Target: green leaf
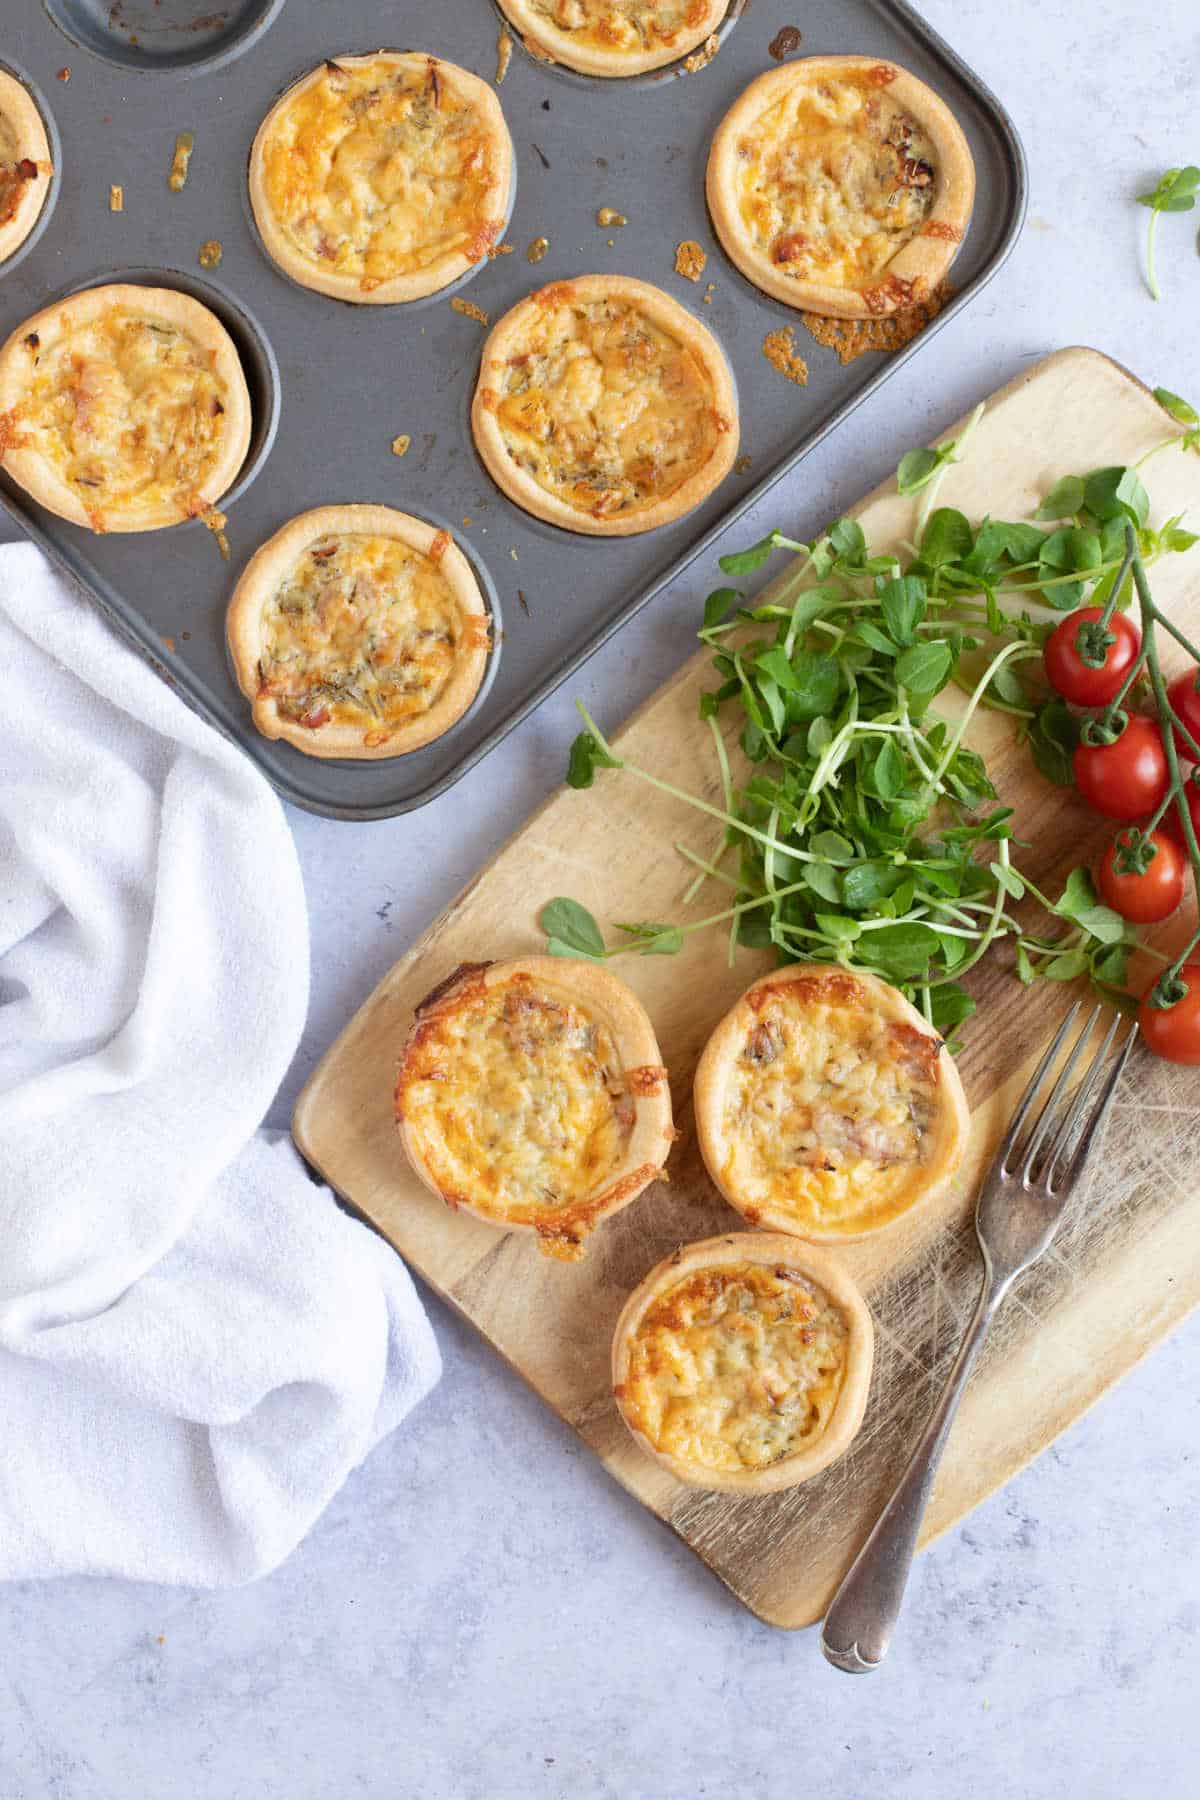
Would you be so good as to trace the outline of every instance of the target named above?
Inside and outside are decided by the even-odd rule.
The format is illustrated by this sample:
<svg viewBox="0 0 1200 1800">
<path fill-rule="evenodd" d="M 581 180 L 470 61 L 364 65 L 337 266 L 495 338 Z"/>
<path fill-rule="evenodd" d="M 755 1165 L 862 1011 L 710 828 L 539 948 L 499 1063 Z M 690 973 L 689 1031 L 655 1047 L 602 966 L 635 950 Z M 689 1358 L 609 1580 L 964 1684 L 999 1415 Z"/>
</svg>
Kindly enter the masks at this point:
<svg viewBox="0 0 1200 1800">
<path fill-rule="evenodd" d="M 998 862 L 994 861 L 989 864 L 989 869 L 998 887 L 1015 900 L 1019 901 L 1024 898 L 1026 890 L 1024 882 L 1016 871 Z"/>
<path fill-rule="evenodd" d="M 756 683 L 758 697 L 765 710 L 770 727 L 777 738 L 782 733 L 786 722 L 787 714 L 785 703 L 778 684 L 768 676 L 760 674 Z"/>
<path fill-rule="evenodd" d="M 949 645 L 941 640 L 927 640 L 912 646 L 896 660 L 895 673 L 897 682 L 915 695 L 930 696 L 940 691 L 949 678 L 954 663 Z"/>
<path fill-rule="evenodd" d="M 593 915 L 579 903 L 568 897 L 556 897 L 543 906 L 538 920 L 550 940 L 549 950 L 551 954 L 585 958 L 596 961 L 604 961 L 606 953 L 603 936 Z"/>
<path fill-rule="evenodd" d="M 827 534 L 831 545 L 839 559 L 852 561 L 862 558 L 866 550 L 866 541 L 861 525 L 856 521 L 842 517 L 833 525 Z"/>
<path fill-rule="evenodd" d="M 808 863 L 803 866 L 803 879 L 807 887 L 821 899 L 834 906 L 841 906 L 843 901 L 841 879 L 833 866 L 823 863 Z"/>
<path fill-rule="evenodd" d="M 1104 521 L 1124 514 L 1138 526 L 1144 525 L 1149 513 L 1149 496 L 1135 469 L 1115 466 L 1094 471 L 1086 480 L 1084 488 L 1085 507 L 1097 520 Z"/>
<path fill-rule="evenodd" d="M 1018 944 L 1016 960 L 1016 969 L 1018 977 L 1023 984 L 1030 985 L 1037 979 L 1037 972 L 1024 946 Z"/>
<path fill-rule="evenodd" d="M 825 937 L 835 944 L 847 944 L 859 939 L 861 932 L 861 925 L 859 921 L 841 914 L 817 913 L 815 917 L 815 925 Z"/>
<path fill-rule="evenodd" d="M 885 801 L 894 800 L 901 791 L 904 779 L 903 758 L 893 739 L 890 735 L 884 741 L 871 766 L 870 775 L 870 787 L 877 797 Z"/>
<path fill-rule="evenodd" d="M 917 577 L 907 576 L 888 580 L 880 588 L 879 599 L 885 625 L 894 643 L 903 647 L 912 644 L 916 627 L 924 618 L 926 611 L 926 597 L 925 584 Z"/>
<path fill-rule="evenodd" d="M 861 864 L 847 871 L 842 880 L 842 896 L 844 905 L 854 911 L 866 911 L 875 906 L 880 899 L 894 893 L 902 879 L 901 871 L 892 863 L 876 862 Z"/>
<path fill-rule="evenodd" d="M 766 564 L 778 546 L 780 533 L 774 531 L 765 538 L 747 550 L 721 556 L 718 560 L 720 567 L 725 574 L 741 575 L 755 572 Z"/>
<path fill-rule="evenodd" d="M 828 718 L 821 716 L 810 721 L 806 736 L 806 749 L 809 756 L 815 759 L 821 754 L 832 740 L 833 729 Z"/>
<path fill-rule="evenodd" d="M 831 864 L 847 864 L 855 858 L 854 846 L 844 836 L 829 830 L 823 830 L 814 835 L 809 846 L 811 854 Z"/>
<path fill-rule="evenodd" d="M 679 926 L 650 922 L 624 923 L 614 922 L 618 930 L 633 936 L 639 940 L 639 953 L 645 955 L 675 955 L 682 947 L 685 935 Z"/>
<path fill-rule="evenodd" d="M 1061 896 L 1053 909 L 1057 915 L 1076 921 L 1080 911 L 1098 906 L 1098 896 L 1090 872 L 1082 866 L 1078 866 L 1070 871 Z"/>
<path fill-rule="evenodd" d="M 921 560 L 932 568 L 958 560 L 970 552 L 974 535 L 964 514 L 953 508 L 938 508 L 932 514 L 925 529 L 920 546 Z"/>
<path fill-rule="evenodd" d="M 1060 479 L 1051 489 L 1034 515 L 1037 519 L 1052 521 L 1070 517 L 1080 512 L 1084 506 L 1085 489 L 1083 478 L 1072 475 Z"/>
<path fill-rule="evenodd" d="M 1164 387 L 1156 387 L 1153 391 L 1155 398 L 1163 409 L 1176 421 L 1187 426 L 1200 426 L 1200 416 L 1191 404 Z"/>
<path fill-rule="evenodd" d="M 1012 706 L 1027 706 L 1029 697 L 1027 690 L 1019 672 L 1010 664 L 1001 664 L 994 671 L 989 682 L 987 691 L 1001 701 Z"/>
<path fill-rule="evenodd" d="M 841 685 L 841 674 L 837 659 L 826 653 L 801 649 L 792 659 L 793 685 L 787 696 L 787 710 L 792 721 L 801 722 L 833 712 Z"/>
<path fill-rule="evenodd" d="M 934 1029 L 944 1037 L 976 1011 L 976 1001 L 958 983 L 942 983 L 930 990 L 930 1010 Z"/>
<path fill-rule="evenodd" d="M 1060 786 L 1074 786 L 1073 755 L 1079 741 L 1079 725 L 1064 700 L 1056 698 L 1045 703 L 1039 710 L 1030 729 L 1029 738 L 1030 748 L 1035 764 L 1048 779 Z"/>
<path fill-rule="evenodd" d="M 1200 169 L 1193 165 L 1168 169 L 1160 178 L 1154 189 L 1137 197 L 1137 203 L 1148 207 L 1157 212 L 1181 212 L 1191 210 L 1195 204 L 1196 191 L 1200 184 Z"/>
<path fill-rule="evenodd" d="M 900 494 L 910 496 L 921 490 L 947 459 L 940 451 L 930 448 L 919 448 L 907 452 L 901 459 L 897 469 L 897 486 Z"/>
<path fill-rule="evenodd" d="M 1050 980 L 1067 981 L 1075 979 L 1088 969 L 1088 957 L 1086 951 L 1081 948 L 1074 948 L 1055 956 L 1042 967 L 1041 974 Z"/>
<path fill-rule="evenodd" d="M 885 926 L 864 934 L 859 944 L 859 954 L 900 981 L 916 980 L 925 975 L 931 960 L 938 952 L 939 944 L 936 932 L 919 922 Z"/>
<path fill-rule="evenodd" d="M 623 766 L 620 759 L 608 752 L 589 731 L 584 731 L 575 738 L 570 749 L 566 779 L 569 787 L 583 789 L 593 786 L 596 768 L 619 768 Z"/>
<path fill-rule="evenodd" d="M 708 594 L 704 604 L 703 627 L 709 629 L 722 621 L 727 615 L 731 608 L 744 599 L 744 595 L 738 590 L 731 587 L 721 587 Z"/>
<path fill-rule="evenodd" d="M 852 635 L 855 640 L 863 643 L 883 656 L 891 658 L 897 654 L 898 644 L 868 620 L 859 620 L 854 627 Z"/>
<path fill-rule="evenodd" d="M 781 646 L 773 646 L 758 653 L 754 660 L 754 667 L 756 671 L 766 676 L 783 689 L 790 690 L 795 686 L 795 678 L 791 662 Z"/>
</svg>

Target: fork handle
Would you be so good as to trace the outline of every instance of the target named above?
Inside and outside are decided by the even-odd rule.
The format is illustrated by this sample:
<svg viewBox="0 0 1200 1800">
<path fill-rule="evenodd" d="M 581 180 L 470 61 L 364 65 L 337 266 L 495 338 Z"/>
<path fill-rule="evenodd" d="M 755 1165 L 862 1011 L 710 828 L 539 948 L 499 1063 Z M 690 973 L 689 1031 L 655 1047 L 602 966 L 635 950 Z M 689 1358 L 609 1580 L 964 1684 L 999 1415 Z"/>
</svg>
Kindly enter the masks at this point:
<svg viewBox="0 0 1200 1800">
<path fill-rule="evenodd" d="M 866 1673 L 878 1667 L 884 1661 L 901 1607 L 927 1502 L 958 1405 L 990 1324 L 1009 1283 L 997 1283 L 990 1276 L 984 1281 L 977 1307 L 940 1400 L 923 1433 L 894 1492 L 836 1592 L 822 1628 L 821 1649 L 829 1662 L 848 1673 Z"/>
</svg>

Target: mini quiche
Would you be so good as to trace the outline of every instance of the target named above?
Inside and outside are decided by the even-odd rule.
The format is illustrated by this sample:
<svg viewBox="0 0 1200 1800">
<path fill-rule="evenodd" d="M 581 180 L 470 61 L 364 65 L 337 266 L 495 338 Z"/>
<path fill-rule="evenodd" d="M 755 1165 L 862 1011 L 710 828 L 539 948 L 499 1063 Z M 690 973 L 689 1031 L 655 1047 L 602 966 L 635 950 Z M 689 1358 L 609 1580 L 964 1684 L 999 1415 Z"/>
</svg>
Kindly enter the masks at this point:
<svg viewBox="0 0 1200 1800">
<path fill-rule="evenodd" d="M 498 0 L 501 8 L 519 32 L 532 54 L 588 75 L 607 77 L 631 76 L 656 69 L 692 51 L 714 32 L 728 9 L 729 0 Z"/>
<path fill-rule="evenodd" d="M 46 130 L 38 108 L 23 85 L 8 72 L 0 68 L 0 264 L 12 256 L 30 234 L 41 213 L 48 195 L 53 171 Z"/>
<path fill-rule="evenodd" d="M 863 1419 L 873 1360 L 873 1330 L 870 1314 L 857 1288 L 832 1258 L 785 1235 L 743 1232 L 683 1247 L 652 1271 L 630 1297 L 617 1323 L 612 1356 L 613 1387 L 620 1413 L 640 1447 L 684 1482 L 711 1489 L 760 1494 L 795 1486 L 829 1465 L 847 1450 Z"/>
<path fill-rule="evenodd" d="M 270 256 L 294 281 L 321 293 L 355 303 L 407 302 L 434 293 L 481 265 L 504 231 L 513 191 L 514 151 L 499 103 L 489 85 L 460 67 L 425 54 L 383 51 L 326 61 L 285 92 L 265 118 L 252 145 L 249 173 L 250 200 L 261 237 Z"/>
<path fill-rule="evenodd" d="M 965 234 L 974 199 L 975 171 L 966 138 L 945 103 L 920 80 L 894 65 L 862 55 L 800 59 L 763 75 L 750 84 L 716 130 L 707 167 L 707 197 L 717 234 L 732 261 L 760 290 L 797 308 L 836 318 L 859 319 L 892 313 L 923 301 L 944 277 Z"/>
<path fill-rule="evenodd" d="M 227 639 L 233 664 L 258 730 L 319 758 L 381 759 L 406 753 L 435 740 L 462 716 L 480 687 L 490 647 L 490 616 L 469 562 L 445 530 L 384 505 L 325 506 L 296 516 L 256 552 L 236 585 L 227 616 Z"/>
<path fill-rule="evenodd" d="M 26 319 L 0 349 L 0 464 L 36 501 L 64 519 L 99 532 L 135 532 L 163 527 L 209 512 L 237 476 L 250 443 L 251 403 L 237 350 L 221 322 L 202 303 L 177 290 L 119 284 L 83 290 Z"/>
<path fill-rule="evenodd" d="M 668 1081 L 652 1027 L 639 1001 L 623 983 L 596 964 L 538 955 L 509 961 L 462 966 L 420 1004 L 401 1060 L 395 1090 L 395 1108 L 406 1155 L 421 1181 L 447 1202 L 504 1228 L 535 1233 L 539 1250 L 556 1260 L 576 1261 L 596 1224 L 631 1201 L 659 1176 L 674 1137 Z"/>
<path fill-rule="evenodd" d="M 696 1069 L 694 1096 L 699 1145 L 708 1171 L 724 1197 L 751 1222 L 826 1243 L 854 1240 L 886 1226 L 944 1190 L 964 1158 L 969 1121 L 965 1097 L 952 1057 L 924 1017 L 896 990 L 870 974 L 829 965 L 799 964 L 774 971 L 754 983 L 715 1029 Z"/>
<path fill-rule="evenodd" d="M 713 336 L 671 297 L 649 284 L 623 276 L 586 275 L 549 285 L 528 296 L 499 320 L 486 341 L 472 411 L 474 440 L 489 474 L 514 503 L 543 520 L 583 534 L 621 536 L 655 529 L 689 512 L 710 494 L 733 466 L 739 440 L 734 382 L 723 353 Z"/>
</svg>

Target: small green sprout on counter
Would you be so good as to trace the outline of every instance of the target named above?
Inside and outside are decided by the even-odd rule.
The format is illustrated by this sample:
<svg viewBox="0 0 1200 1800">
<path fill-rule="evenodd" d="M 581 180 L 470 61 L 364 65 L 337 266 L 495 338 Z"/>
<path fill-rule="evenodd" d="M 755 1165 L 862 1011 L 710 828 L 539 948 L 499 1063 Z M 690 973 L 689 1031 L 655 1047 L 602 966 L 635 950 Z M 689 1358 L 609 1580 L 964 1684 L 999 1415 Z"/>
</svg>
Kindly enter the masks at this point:
<svg viewBox="0 0 1200 1800">
<path fill-rule="evenodd" d="M 1151 215 L 1147 235 L 1145 272 L 1146 284 L 1151 297 L 1156 301 L 1162 298 L 1156 267 L 1157 229 L 1161 213 L 1178 213 L 1191 211 L 1195 207 L 1197 190 L 1200 186 L 1200 167 L 1189 165 L 1184 167 L 1167 169 L 1151 192 L 1137 196 L 1137 203 L 1151 209 Z"/>
<path fill-rule="evenodd" d="M 897 475 L 902 492 L 921 496 L 910 540 L 898 552 L 874 553 L 856 519 L 840 518 L 810 544 L 774 531 L 753 547 L 720 557 L 721 572 L 734 580 L 756 574 L 781 549 L 794 557 L 791 568 L 760 597 L 726 584 L 708 595 L 698 636 L 713 653 L 714 685 L 699 698 L 720 779 L 719 804 L 621 756 L 580 704 L 585 729 L 571 746 L 567 781 L 580 790 L 612 771 L 666 793 L 717 826 L 715 841 L 674 845 L 694 875 L 682 899 L 689 908 L 705 885 L 724 890 L 723 902 L 696 919 L 614 922 L 612 944 L 587 909 L 565 896 L 551 900 L 540 915 L 550 953 L 599 961 L 624 953 L 675 954 L 692 933 L 722 928 L 731 960 L 737 946 L 772 947 L 781 961 L 821 960 L 872 971 L 902 988 L 937 1030 L 948 1036 L 975 1008 L 961 980 L 999 940 L 1009 939 L 1020 980 L 1088 978 L 1105 997 L 1128 1008 L 1137 1003 L 1124 990 L 1138 909 L 1109 903 L 1086 868 L 1072 869 L 1059 895 L 1045 895 L 1016 864 L 1013 819 L 966 734 L 981 707 L 1011 715 L 1042 772 L 1058 782 L 1076 782 L 1080 746 L 1098 735 L 1116 743 L 1128 718 L 1118 703 L 1151 682 L 1160 700 L 1154 625 L 1178 634 L 1149 599 L 1147 570 L 1163 557 L 1189 552 L 1198 540 L 1177 517 L 1151 528 L 1149 495 L 1137 467 L 1106 467 L 1066 477 L 1046 495 L 1033 520 L 972 522 L 959 510 L 934 504 L 944 476 L 967 453 L 982 407 L 957 439 L 904 456 Z M 1111 691 L 1087 703 L 1107 706 L 1098 723 L 1082 722 L 1052 677 L 1047 695 L 1047 645 L 1067 631 L 1080 659 L 1104 667 L 1136 591 L 1146 633 Z M 1140 467 L 1165 450 L 1200 452 L 1200 417 L 1189 403 L 1161 388 L 1158 402 L 1182 429 L 1143 456 Z M 1120 849 L 1122 879 L 1137 881 L 1153 865 L 1157 847 L 1135 829 Z M 1169 764 L 1170 793 L 1152 798 L 1155 827 L 1184 792 L 1178 761 Z M 735 782 L 721 721 L 732 720 L 749 772 Z M 940 716 L 934 702 L 953 686 L 966 696 L 952 715 Z M 1159 1002 L 1181 986 L 1181 957 L 1158 985 Z M 1027 919 L 1029 901 L 1047 916 L 1038 930 Z M 1199 853 L 1190 828 L 1186 847 L 1195 867 Z"/>
</svg>

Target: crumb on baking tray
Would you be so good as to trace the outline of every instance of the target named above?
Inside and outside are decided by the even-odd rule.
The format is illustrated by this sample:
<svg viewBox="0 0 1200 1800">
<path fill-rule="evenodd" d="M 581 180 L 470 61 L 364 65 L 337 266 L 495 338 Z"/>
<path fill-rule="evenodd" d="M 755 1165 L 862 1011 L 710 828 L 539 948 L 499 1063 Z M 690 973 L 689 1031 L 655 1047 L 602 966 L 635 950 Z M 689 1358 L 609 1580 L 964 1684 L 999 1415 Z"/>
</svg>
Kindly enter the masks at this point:
<svg viewBox="0 0 1200 1800">
<path fill-rule="evenodd" d="M 783 25 L 768 46 L 769 55 L 777 62 L 782 62 L 801 45 L 802 35 L 799 29 L 792 25 Z"/>
<path fill-rule="evenodd" d="M 502 243 L 488 248 L 487 255 L 490 261 L 499 257 L 511 254 L 515 251 L 515 246 L 509 243 Z"/>
<path fill-rule="evenodd" d="M 225 561 L 229 561 L 231 555 L 230 546 L 224 530 L 228 517 L 215 507 L 209 507 L 199 515 L 202 523 L 212 533 L 222 557 Z"/>
<path fill-rule="evenodd" d="M 689 73 L 697 73 L 709 64 L 716 55 L 720 47 L 720 43 L 717 35 L 713 34 L 704 43 L 700 50 L 684 60 L 683 68 Z"/>
<path fill-rule="evenodd" d="M 544 236 L 539 236 L 532 241 L 526 251 L 526 260 L 533 265 L 539 262 L 546 256 L 550 248 L 550 240 Z"/>
<path fill-rule="evenodd" d="M 691 281 L 698 283 L 707 263 L 707 254 L 698 242 L 684 239 L 676 245 L 674 268 L 677 274 Z"/>
<path fill-rule="evenodd" d="M 506 28 L 502 26 L 499 33 L 497 45 L 497 64 L 494 84 L 499 85 L 503 82 L 511 60 L 512 50 L 512 37 Z"/>
<path fill-rule="evenodd" d="M 206 240 L 200 247 L 198 254 L 198 262 L 201 267 L 207 269 L 213 269 L 219 266 L 223 255 L 223 247 L 219 240 Z"/>
<path fill-rule="evenodd" d="M 735 474 L 743 475 L 749 471 L 752 465 L 753 457 L 748 454 L 742 454 L 735 460 L 734 467 Z"/>
<path fill-rule="evenodd" d="M 625 226 L 628 222 L 626 216 L 612 207 L 605 206 L 598 209 L 596 216 L 596 222 L 599 226 L 606 227 Z"/>
<path fill-rule="evenodd" d="M 800 318 L 817 344 L 834 350 L 843 366 L 872 351 L 887 353 L 903 348 L 937 317 L 954 292 L 945 281 L 916 306 L 894 314 L 857 321 L 838 320 L 804 312 Z"/>
<path fill-rule="evenodd" d="M 391 445 L 391 453 L 397 457 L 403 457 L 409 449 L 411 444 L 411 434 L 401 434 L 393 438 Z"/>
<path fill-rule="evenodd" d="M 188 130 L 177 134 L 172 161 L 167 179 L 168 188 L 175 193 L 181 191 L 187 180 L 191 156 L 194 146 L 194 134 Z"/>
<path fill-rule="evenodd" d="M 788 379 L 800 386 L 807 385 L 809 372 L 807 365 L 795 350 L 794 339 L 794 328 L 789 325 L 765 335 L 761 349 L 768 362 Z"/>
<path fill-rule="evenodd" d="M 485 326 L 489 324 L 489 315 L 472 302 L 455 296 L 450 301 L 451 308 L 464 316 L 472 319 Z"/>
<path fill-rule="evenodd" d="M 65 66 L 57 70 L 56 79 L 65 84 L 71 80 L 72 72 L 70 66 Z"/>
</svg>

